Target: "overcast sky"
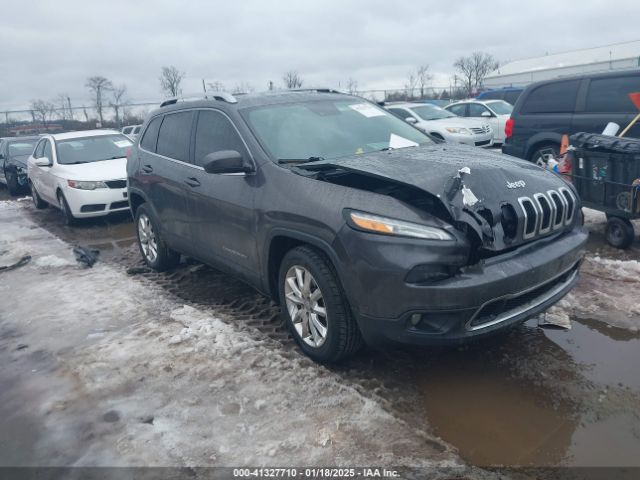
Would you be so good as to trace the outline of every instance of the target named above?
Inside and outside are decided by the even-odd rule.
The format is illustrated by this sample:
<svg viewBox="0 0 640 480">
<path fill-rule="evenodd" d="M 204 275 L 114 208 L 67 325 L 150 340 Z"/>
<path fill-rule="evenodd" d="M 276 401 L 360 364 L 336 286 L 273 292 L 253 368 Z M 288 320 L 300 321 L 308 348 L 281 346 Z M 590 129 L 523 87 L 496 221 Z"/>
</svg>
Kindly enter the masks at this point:
<svg viewBox="0 0 640 480">
<path fill-rule="evenodd" d="M 392 0 L 254 1 L 174 1 L 0 0 L 0 110 L 26 107 L 32 99 L 53 100 L 60 92 L 69 94 L 74 105 L 91 103 L 85 85 L 88 76 L 101 75 L 128 88 L 128 99 L 138 101 L 162 99 L 158 78 L 161 65 L 174 65 L 186 73 L 183 93 L 200 92 L 202 79 L 221 82 L 230 89 L 239 82 L 247 82 L 257 90 L 265 90 L 269 79 L 281 86 L 283 72 L 297 69 L 307 86 L 344 86 L 349 76 L 357 80 L 359 89 L 403 87 L 408 72 L 424 62 L 430 65 L 436 84 L 448 86 L 455 58 L 475 50 L 486 51 L 502 61 L 639 39 L 638 10 L 632 1 L 497 1 L 473 2 Z"/>
</svg>

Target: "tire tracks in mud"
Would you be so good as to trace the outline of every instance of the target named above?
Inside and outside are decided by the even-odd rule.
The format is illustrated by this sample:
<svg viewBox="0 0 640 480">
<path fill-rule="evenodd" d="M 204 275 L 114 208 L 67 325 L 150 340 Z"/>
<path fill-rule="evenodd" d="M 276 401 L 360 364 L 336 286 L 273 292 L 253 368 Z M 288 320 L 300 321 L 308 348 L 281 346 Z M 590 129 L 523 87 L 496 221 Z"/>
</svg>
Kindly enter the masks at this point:
<svg viewBox="0 0 640 480">
<path fill-rule="evenodd" d="M 280 348 L 284 357 L 301 356 L 307 364 L 319 368 L 324 368 L 340 377 L 347 384 L 366 398 L 376 401 L 385 411 L 404 422 L 410 428 L 422 432 L 425 442 L 431 447 L 442 452 L 451 451 L 451 447 L 434 436 L 426 422 L 416 425 L 416 419 L 426 419 L 426 413 L 416 415 L 416 409 L 424 409 L 409 374 L 411 362 L 404 352 L 396 351 L 392 353 L 374 351 L 364 348 L 354 357 L 338 365 L 326 366 L 319 365 L 304 356 L 291 336 L 280 312 L 280 307 L 272 301 L 249 286 L 227 274 L 188 259 L 173 270 L 157 273 L 145 265 L 135 244 L 124 249 L 105 261 L 119 268 L 124 268 L 128 274 L 143 282 L 160 287 L 175 300 L 207 312 L 231 324 L 255 338 L 272 342 L 276 348 Z"/>
</svg>

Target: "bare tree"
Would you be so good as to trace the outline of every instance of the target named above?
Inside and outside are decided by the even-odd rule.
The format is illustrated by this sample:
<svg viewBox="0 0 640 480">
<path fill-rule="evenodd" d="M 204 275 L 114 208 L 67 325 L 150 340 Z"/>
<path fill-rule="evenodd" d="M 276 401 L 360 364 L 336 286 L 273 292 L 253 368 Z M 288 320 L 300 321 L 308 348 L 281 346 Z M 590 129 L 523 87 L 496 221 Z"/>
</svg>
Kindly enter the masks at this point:
<svg viewBox="0 0 640 480">
<path fill-rule="evenodd" d="M 70 119 L 70 111 L 68 111 L 67 102 L 67 98 L 68 98 L 67 94 L 61 93 L 56 97 L 55 101 L 56 105 L 56 109 L 58 110 L 59 116 L 62 120 L 66 120 Z"/>
<path fill-rule="evenodd" d="M 124 109 L 125 96 L 127 91 L 127 86 L 123 84 L 119 86 L 112 89 L 112 100 L 109 105 L 114 109 L 116 123 L 118 127 L 121 127 L 121 123 L 120 110 L 122 109 L 123 113 L 122 117 L 124 118 L 125 114 Z"/>
<path fill-rule="evenodd" d="M 162 91 L 169 96 L 174 97 L 178 96 L 180 90 L 180 86 L 183 79 L 186 73 L 180 71 L 177 67 L 173 66 L 163 66 L 161 70 L 160 80 L 161 86 Z"/>
<path fill-rule="evenodd" d="M 430 83 L 433 77 L 429 72 L 430 68 L 429 64 L 424 64 L 419 66 L 417 70 L 417 83 L 420 90 L 420 98 L 425 98 L 425 92 L 426 88 Z"/>
<path fill-rule="evenodd" d="M 460 57 L 455 61 L 454 66 L 459 73 L 464 87 L 468 95 L 472 95 L 474 90 L 482 86 L 485 78 L 490 72 L 498 68 L 499 63 L 492 55 L 481 52 L 474 52 L 466 57 Z"/>
<path fill-rule="evenodd" d="M 352 95 L 356 95 L 358 92 L 358 81 L 352 78 L 350 76 L 346 83 L 346 89 L 348 93 Z"/>
<path fill-rule="evenodd" d="M 225 90 L 224 84 L 218 81 L 213 81 L 215 82 L 211 82 L 207 83 L 208 90 L 216 92 L 216 91 L 220 92 Z"/>
<path fill-rule="evenodd" d="M 407 82 L 404 87 L 407 98 L 410 99 L 414 97 L 414 94 L 417 83 L 417 79 L 414 73 L 410 71 L 407 78 Z"/>
<path fill-rule="evenodd" d="M 290 89 L 301 88 L 303 84 L 303 80 L 299 75 L 297 71 L 292 70 L 285 73 L 283 77 L 283 81 L 286 88 Z"/>
<path fill-rule="evenodd" d="M 48 130 L 48 122 L 53 114 L 55 110 L 55 106 L 53 103 L 39 99 L 35 100 L 32 100 L 31 105 L 32 117 L 38 120 L 44 125 L 46 130 Z"/>
<path fill-rule="evenodd" d="M 233 94 L 250 93 L 254 91 L 254 88 L 247 82 L 238 82 L 232 91 Z"/>
<path fill-rule="evenodd" d="M 104 122 L 103 115 L 104 97 L 107 91 L 114 89 L 111 81 L 104 77 L 100 76 L 94 76 L 89 78 L 88 78 L 85 86 L 91 91 L 94 97 L 94 105 L 101 125 Z"/>
</svg>

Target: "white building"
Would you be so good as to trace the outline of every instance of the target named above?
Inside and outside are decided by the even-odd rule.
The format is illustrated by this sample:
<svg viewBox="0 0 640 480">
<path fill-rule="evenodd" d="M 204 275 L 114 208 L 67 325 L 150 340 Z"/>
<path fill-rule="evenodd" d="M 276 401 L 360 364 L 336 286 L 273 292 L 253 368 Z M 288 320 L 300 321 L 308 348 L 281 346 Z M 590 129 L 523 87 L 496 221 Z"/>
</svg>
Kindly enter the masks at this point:
<svg viewBox="0 0 640 480">
<path fill-rule="evenodd" d="M 523 86 L 536 81 L 551 79 L 559 77 L 590 73 L 605 72 L 611 70 L 627 70 L 640 68 L 640 40 L 635 41 L 548 55 L 532 58 L 513 61 L 501 66 L 485 78 L 484 87 L 495 88 L 511 86 Z"/>
</svg>

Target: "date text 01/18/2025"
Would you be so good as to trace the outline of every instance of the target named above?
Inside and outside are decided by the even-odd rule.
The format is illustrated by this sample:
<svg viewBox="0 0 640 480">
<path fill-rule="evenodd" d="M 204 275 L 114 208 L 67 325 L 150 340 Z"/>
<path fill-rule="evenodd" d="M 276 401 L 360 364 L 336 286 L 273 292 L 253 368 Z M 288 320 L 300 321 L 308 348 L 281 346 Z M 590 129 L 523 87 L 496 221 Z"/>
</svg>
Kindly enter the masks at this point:
<svg viewBox="0 0 640 480">
<path fill-rule="evenodd" d="M 346 468 L 313 467 L 304 469 L 290 468 L 241 468 L 233 469 L 233 478 L 290 478 L 313 479 L 339 479 L 360 478 L 364 479 L 383 478 L 399 478 L 399 474 L 396 470 L 376 467 Z"/>
</svg>

